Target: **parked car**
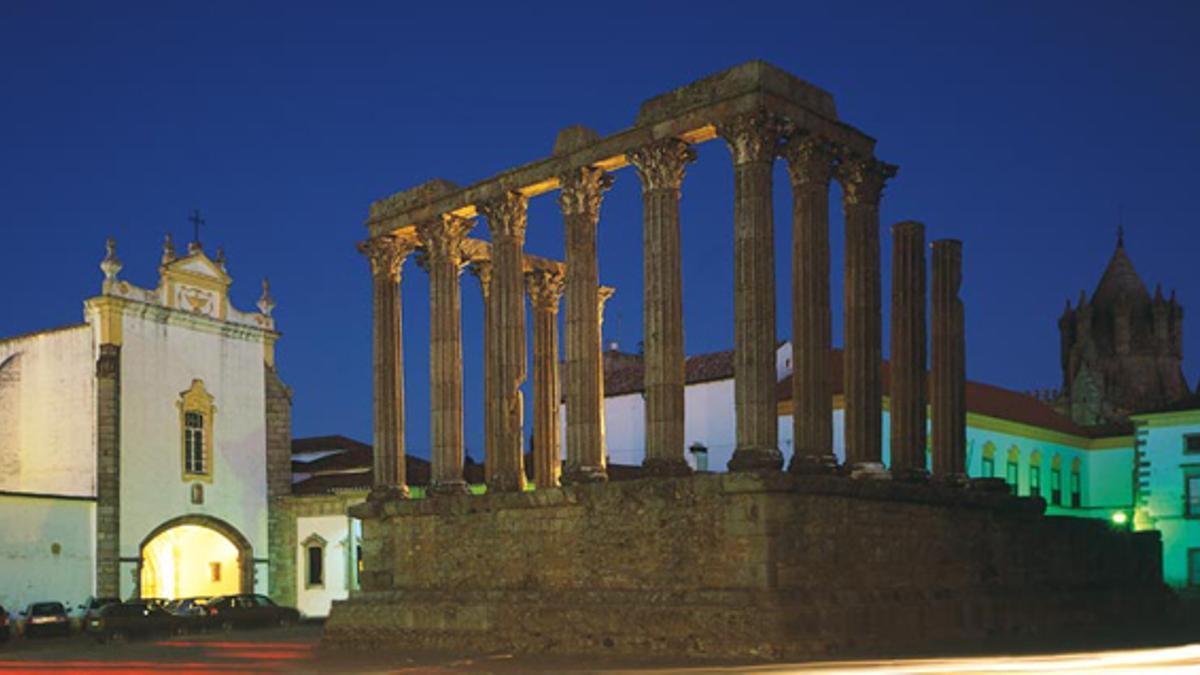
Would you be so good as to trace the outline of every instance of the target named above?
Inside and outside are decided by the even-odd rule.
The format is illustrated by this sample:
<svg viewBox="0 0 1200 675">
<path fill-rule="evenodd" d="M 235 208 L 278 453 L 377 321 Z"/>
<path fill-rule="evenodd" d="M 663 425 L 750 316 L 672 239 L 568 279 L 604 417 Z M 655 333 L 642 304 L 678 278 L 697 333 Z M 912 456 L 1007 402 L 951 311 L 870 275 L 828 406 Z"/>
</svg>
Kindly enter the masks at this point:
<svg viewBox="0 0 1200 675">
<path fill-rule="evenodd" d="M 66 609 L 62 602 L 37 602 L 29 605 L 21 614 L 23 618 L 25 637 L 32 637 L 36 635 L 55 634 L 65 636 L 70 634 L 70 624 Z"/>
<path fill-rule="evenodd" d="M 266 596 L 255 594 L 240 594 L 214 598 L 207 605 L 208 615 L 206 624 L 228 630 L 237 627 L 286 626 L 299 622 L 299 610 L 277 605 Z"/>
<path fill-rule="evenodd" d="M 196 597 L 184 598 L 168 601 L 164 607 L 168 611 L 174 614 L 184 616 L 203 616 L 207 615 L 206 607 L 211 598 L 206 596 L 198 596 Z"/>
<path fill-rule="evenodd" d="M 84 632 L 88 631 L 91 620 L 99 616 L 100 610 L 109 605 L 116 604 L 120 604 L 121 600 L 118 598 L 103 598 L 89 597 L 87 601 L 78 606 L 79 610 L 83 613 L 80 616 L 80 627 Z"/>
<path fill-rule="evenodd" d="M 0 642 L 5 642 L 9 640 L 11 636 L 11 630 L 9 614 L 3 606 L 0 606 Z"/>
<path fill-rule="evenodd" d="M 98 615 L 89 620 L 87 630 L 95 636 L 98 642 L 122 641 L 126 639 L 148 637 L 158 635 L 175 635 L 185 632 L 186 620 L 146 601 L 140 600 L 108 605 L 99 610 Z"/>
</svg>

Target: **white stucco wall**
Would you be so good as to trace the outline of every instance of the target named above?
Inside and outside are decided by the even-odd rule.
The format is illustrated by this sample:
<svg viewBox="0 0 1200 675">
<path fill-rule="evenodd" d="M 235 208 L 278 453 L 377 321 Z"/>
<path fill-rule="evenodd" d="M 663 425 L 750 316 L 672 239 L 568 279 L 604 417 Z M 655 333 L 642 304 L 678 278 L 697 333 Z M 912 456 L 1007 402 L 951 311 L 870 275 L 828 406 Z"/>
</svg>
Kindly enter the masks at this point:
<svg viewBox="0 0 1200 675">
<path fill-rule="evenodd" d="M 266 560 L 267 548 L 266 454 L 263 346 L 262 342 L 190 326 L 180 312 L 147 306 L 144 316 L 124 315 L 121 363 L 121 557 L 127 561 L 122 573 L 122 594 L 133 591 L 132 573 L 143 539 L 160 524 L 187 513 L 216 517 L 237 529 L 252 544 L 254 557 Z M 195 378 L 202 380 L 208 393 L 214 397 L 212 482 L 183 480 L 180 415 L 177 403 Z M 204 487 L 204 504 L 191 504 L 190 489 L 196 481 Z M 256 589 L 266 589 L 266 564 L 256 565 Z"/>
<path fill-rule="evenodd" d="M 94 354 L 91 331 L 87 324 L 0 342 L 0 366 L 8 362 L 0 392 L 0 490 L 89 497 L 95 495 L 95 457 Z"/>
<path fill-rule="evenodd" d="M 1168 414 L 1150 417 L 1150 424 L 1140 424 L 1146 457 L 1149 461 L 1148 472 L 1146 508 L 1150 527 L 1162 531 L 1163 547 L 1164 577 L 1168 584 L 1178 587 L 1186 587 L 1188 580 L 1188 550 L 1200 548 L 1200 519 L 1185 514 L 1186 489 L 1185 484 L 1187 476 L 1200 474 L 1200 455 L 1185 453 L 1184 438 L 1185 434 L 1200 434 L 1200 412 L 1188 414 Z"/>
<path fill-rule="evenodd" d="M 341 515 L 326 516 L 302 516 L 297 518 L 296 551 L 297 607 L 305 617 L 323 617 L 328 616 L 332 601 L 348 598 L 350 590 L 355 554 L 351 547 L 351 529 L 355 524 L 349 516 Z M 314 534 L 325 541 L 324 558 L 324 584 L 317 586 L 309 586 L 306 543 Z"/>
<path fill-rule="evenodd" d="M 29 603 L 39 601 L 59 601 L 69 605 L 80 603 L 94 592 L 94 549 L 93 542 L 95 503 L 87 499 L 58 499 L 0 495 L 0 531 L 2 538 L 0 549 L 0 605 L 12 612 L 17 612 Z M 58 553 L 53 552 L 57 543 Z"/>
</svg>

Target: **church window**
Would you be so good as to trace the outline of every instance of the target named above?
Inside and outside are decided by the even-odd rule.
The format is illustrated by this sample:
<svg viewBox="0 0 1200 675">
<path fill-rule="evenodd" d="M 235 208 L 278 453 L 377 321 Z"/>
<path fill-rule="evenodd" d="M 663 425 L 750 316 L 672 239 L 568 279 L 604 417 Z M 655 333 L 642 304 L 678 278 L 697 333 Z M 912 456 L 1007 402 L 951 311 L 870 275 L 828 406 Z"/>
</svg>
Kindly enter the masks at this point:
<svg viewBox="0 0 1200 675">
<path fill-rule="evenodd" d="M 177 406 L 180 412 L 182 467 L 183 480 L 194 480 L 211 481 L 213 474 L 213 419 L 217 410 L 213 403 L 213 398 L 206 390 L 203 381 L 195 379 L 189 389 L 181 393 Z M 193 501 L 196 494 L 193 490 Z"/>
<path fill-rule="evenodd" d="M 1051 471 L 1050 483 L 1051 497 L 1051 503 L 1054 505 L 1062 505 L 1061 468 L 1054 467 Z"/>
<path fill-rule="evenodd" d="M 186 412 L 185 417 L 185 472 L 191 474 L 206 474 L 204 451 L 204 416 L 197 412 Z"/>
<path fill-rule="evenodd" d="M 1191 589 L 1200 587 L 1200 548 L 1190 548 L 1188 551 L 1188 585 Z"/>
<path fill-rule="evenodd" d="M 1184 451 L 1189 454 L 1194 453 L 1200 453 L 1200 433 L 1184 434 Z"/>
<path fill-rule="evenodd" d="M 1042 497 L 1041 478 L 1042 474 L 1041 469 L 1041 452 L 1036 450 L 1030 456 L 1029 465 L 1029 489 L 1028 494 L 1032 497 Z"/>
<path fill-rule="evenodd" d="M 1200 517 L 1200 473 L 1193 475 L 1187 475 L 1185 479 L 1185 505 L 1184 514 L 1188 517 Z"/>
<path fill-rule="evenodd" d="M 1009 485 L 1010 492 L 1014 495 L 1018 494 L 1019 476 L 1019 449 L 1015 446 L 1009 449 L 1006 466 L 1006 481 Z"/>
<path fill-rule="evenodd" d="M 326 541 L 317 534 L 312 534 L 303 543 L 305 566 L 305 588 L 324 588 L 324 561 Z"/>
</svg>

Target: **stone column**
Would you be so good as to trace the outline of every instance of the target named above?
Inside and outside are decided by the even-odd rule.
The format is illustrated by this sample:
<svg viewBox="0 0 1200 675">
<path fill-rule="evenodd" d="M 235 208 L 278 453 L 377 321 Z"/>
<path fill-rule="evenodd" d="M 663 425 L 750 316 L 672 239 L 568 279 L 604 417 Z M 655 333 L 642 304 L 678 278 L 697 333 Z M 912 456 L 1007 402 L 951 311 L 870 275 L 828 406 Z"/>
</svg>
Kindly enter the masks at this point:
<svg viewBox="0 0 1200 675">
<path fill-rule="evenodd" d="M 897 168 L 877 160 L 850 158 L 839 165 L 839 176 L 843 189 L 845 231 L 844 370 L 845 410 L 844 414 L 846 461 L 853 477 L 887 477 L 882 462 L 881 326 L 882 320 L 879 241 L 879 205 L 885 180 L 895 174 Z"/>
<path fill-rule="evenodd" d="M 961 484 L 966 482 L 966 424 L 964 308 L 958 295 L 961 284 L 962 245 L 958 240 L 937 240 L 932 243 L 932 357 L 931 380 L 933 451 L 933 472 L 938 479 L 953 483 Z"/>
<path fill-rule="evenodd" d="M 493 383 L 495 328 L 493 324 L 490 297 L 490 292 L 493 268 L 490 260 L 476 261 L 469 270 L 479 280 L 483 303 L 483 362 L 484 384 L 483 406 L 484 420 L 484 475 L 488 476 L 487 463 L 493 456 L 493 439 L 495 435 L 496 406 Z"/>
<path fill-rule="evenodd" d="M 103 597 L 120 597 L 120 494 L 121 344 L 104 343 L 99 345 L 99 355 L 96 363 L 97 465 L 96 547 L 96 595 Z M 115 320 L 121 321 L 119 314 Z"/>
<path fill-rule="evenodd" d="M 402 265 L 407 256 L 415 249 L 415 241 L 386 235 L 361 243 L 358 248 L 370 261 L 373 284 L 373 362 L 374 401 L 373 412 L 373 483 L 370 499 L 375 500 L 407 496 L 404 426 L 404 396 L 402 318 L 400 287 Z"/>
<path fill-rule="evenodd" d="M 493 452 L 487 462 L 488 492 L 523 491 L 525 483 L 523 444 L 523 395 L 519 388 L 527 377 L 523 246 L 527 219 L 527 197 L 515 192 L 509 192 L 498 198 L 480 204 L 476 207 L 486 217 L 492 241 L 493 278 L 489 301 L 495 339 L 492 391 L 495 402 L 495 433 L 492 446 Z"/>
<path fill-rule="evenodd" d="M 616 288 L 605 286 L 599 287 L 597 307 L 598 311 L 597 328 L 598 346 L 600 357 L 597 361 L 598 372 L 597 377 L 597 399 L 600 403 L 599 430 L 599 453 L 604 466 L 607 467 L 607 448 L 605 398 L 605 371 L 603 359 L 603 327 L 606 303 L 615 293 Z"/>
<path fill-rule="evenodd" d="M 598 267 L 596 249 L 596 230 L 602 193 L 611 186 L 611 178 L 603 170 L 586 167 L 561 175 L 559 202 L 565 220 L 566 282 L 565 362 L 567 447 L 566 467 L 562 479 L 565 484 L 607 480 L 604 450 L 601 346 L 598 321 L 599 301 Z"/>
<path fill-rule="evenodd" d="M 681 186 L 687 163 L 695 160 L 695 153 L 687 144 L 676 139 L 666 139 L 631 152 L 627 156 L 636 168 L 643 187 L 644 228 L 644 334 L 645 454 L 643 465 L 650 475 L 673 476 L 691 473 L 684 457 L 684 409 L 685 371 L 680 229 L 680 206 Z"/>
<path fill-rule="evenodd" d="M 821 473 L 833 471 L 838 463 L 833 448 L 831 348 L 831 318 L 829 208 L 828 194 L 834 158 L 830 144 L 813 136 L 793 134 L 781 150 L 787 162 L 793 197 L 792 288 L 792 327 L 793 343 L 792 412 L 794 452 L 788 470 L 795 473 Z"/>
<path fill-rule="evenodd" d="M 732 154 L 735 182 L 734 223 L 735 385 L 736 449 L 728 466 L 731 471 L 774 470 L 782 467 L 782 455 L 778 448 L 774 243 L 773 234 L 772 169 L 781 128 L 777 120 L 763 111 L 737 117 L 717 125 L 717 131 L 725 140 Z"/>
<path fill-rule="evenodd" d="M 430 350 L 431 446 L 432 474 L 429 489 L 429 495 L 468 494 L 468 489 L 463 477 L 463 399 L 460 276 L 462 265 L 460 243 L 472 226 L 470 220 L 446 214 L 438 218 L 418 223 L 417 228 L 426 253 L 424 261 L 430 275 Z"/>
<path fill-rule="evenodd" d="M 560 385 L 558 369 L 559 340 L 558 335 L 558 312 L 565 281 L 563 274 L 546 270 L 536 270 L 525 275 L 533 311 L 534 333 L 534 414 L 533 449 L 534 481 L 538 488 L 558 487 L 561 467 L 561 456 L 559 415 Z"/>
<path fill-rule="evenodd" d="M 926 441 L 926 280 L 924 240 L 924 227 L 920 222 L 908 221 L 892 225 L 893 245 L 890 370 L 890 429 L 891 473 L 896 479 L 921 480 L 928 477 L 925 454 Z"/>
</svg>

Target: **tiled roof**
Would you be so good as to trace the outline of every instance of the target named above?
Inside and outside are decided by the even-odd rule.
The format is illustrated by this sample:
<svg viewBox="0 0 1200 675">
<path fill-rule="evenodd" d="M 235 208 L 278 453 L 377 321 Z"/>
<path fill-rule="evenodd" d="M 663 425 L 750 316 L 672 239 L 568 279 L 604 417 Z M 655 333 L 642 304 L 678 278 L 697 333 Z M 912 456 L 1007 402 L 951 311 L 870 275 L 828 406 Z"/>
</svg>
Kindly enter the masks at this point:
<svg viewBox="0 0 1200 675">
<path fill-rule="evenodd" d="M 733 378 L 733 350 L 690 356 L 685 360 L 685 376 L 687 385 Z M 644 361 L 605 373 L 605 396 L 613 396 L 639 392 L 644 389 Z"/>
<path fill-rule="evenodd" d="M 1134 411 L 1138 415 L 1175 412 L 1195 410 L 1200 410 L 1200 392 L 1197 393 L 1175 402 L 1164 406 L 1159 406 L 1142 410 Z"/>
<path fill-rule="evenodd" d="M 1104 437 L 1132 433 L 1129 425 L 1108 425 L 1101 427 L 1083 427 L 1076 424 L 1047 404 L 1031 396 L 985 383 L 967 381 L 966 386 L 967 409 L 971 412 L 1087 438 Z M 733 378 L 733 351 L 723 351 L 689 357 L 686 362 L 686 383 L 691 384 Z M 605 396 L 615 396 L 643 391 L 644 367 L 640 364 L 607 373 L 605 384 Z M 843 351 L 835 348 L 831 353 L 831 396 L 843 394 Z M 779 401 L 791 400 L 791 375 L 778 382 L 777 393 Z M 890 391 L 890 365 L 885 359 L 881 365 L 882 391 Z"/>
<path fill-rule="evenodd" d="M 370 445 L 342 435 L 327 435 L 292 439 L 291 450 L 293 455 L 320 452 L 359 450 L 365 450 L 369 453 L 371 449 Z"/>
</svg>

